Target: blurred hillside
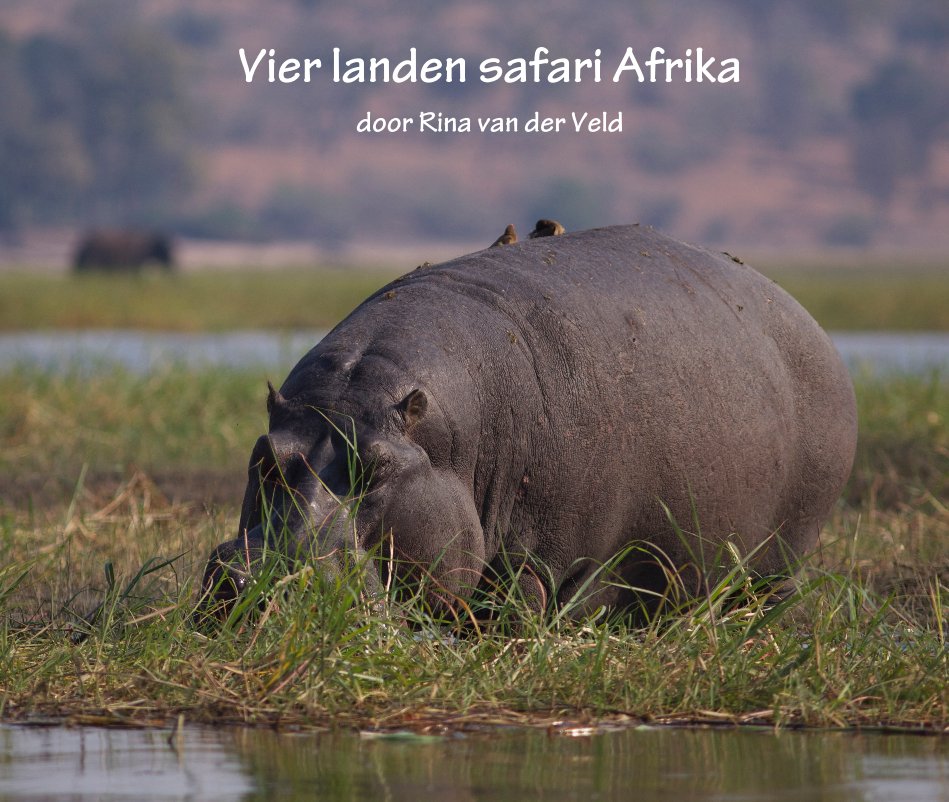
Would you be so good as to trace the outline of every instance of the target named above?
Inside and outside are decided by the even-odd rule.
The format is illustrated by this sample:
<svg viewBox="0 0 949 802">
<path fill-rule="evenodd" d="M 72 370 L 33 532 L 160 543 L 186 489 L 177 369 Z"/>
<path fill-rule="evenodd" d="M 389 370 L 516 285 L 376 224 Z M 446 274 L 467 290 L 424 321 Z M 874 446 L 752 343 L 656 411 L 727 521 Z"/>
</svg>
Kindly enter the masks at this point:
<svg viewBox="0 0 949 802">
<path fill-rule="evenodd" d="M 732 247 L 810 249 L 830 246 L 931 251 L 949 248 L 949 5 L 943 0 L 691 0 L 596 3 L 552 0 L 542 6 L 483 0 L 455 3 L 358 1 L 343 7 L 316 0 L 279 0 L 238 6 L 225 0 L 4 0 L 0 10 L 0 228 L 8 238 L 35 227 L 73 228 L 124 223 L 166 226 L 189 237 L 256 240 L 305 239 L 332 251 L 356 242 L 490 241 L 512 220 L 523 230 L 539 217 L 556 217 L 572 228 L 642 220 L 694 241 Z M 590 58 L 599 47 L 605 65 L 616 65 L 629 45 L 644 59 L 656 44 L 671 56 L 701 46 L 709 56 L 741 59 L 740 84 L 610 82 L 558 84 L 481 84 L 475 75 L 481 59 L 528 57 L 541 44 L 555 57 Z M 309 84 L 245 83 L 238 49 L 276 48 L 278 58 L 328 57 L 336 45 L 345 56 L 404 58 L 413 46 L 423 58 L 465 56 L 470 74 L 465 84 L 334 84 L 326 74 Z M 527 115 L 536 111 L 549 116 L 623 111 L 623 134 L 357 134 L 354 126 L 366 114 L 416 117 L 420 111 L 440 111 L 448 116 Z"/>
</svg>

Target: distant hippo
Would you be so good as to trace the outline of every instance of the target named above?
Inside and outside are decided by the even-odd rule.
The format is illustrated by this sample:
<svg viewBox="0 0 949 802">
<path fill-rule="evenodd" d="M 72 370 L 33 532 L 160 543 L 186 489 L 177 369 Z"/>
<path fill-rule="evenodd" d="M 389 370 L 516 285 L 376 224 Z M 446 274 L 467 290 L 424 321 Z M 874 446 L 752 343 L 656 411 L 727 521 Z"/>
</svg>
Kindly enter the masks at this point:
<svg viewBox="0 0 949 802">
<path fill-rule="evenodd" d="M 76 250 L 74 258 L 74 269 L 79 272 L 99 269 L 113 271 L 124 270 L 137 271 L 147 264 L 154 263 L 166 270 L 171 270 L 174 266 L 173 249 L 168 237 L 160 233 L 128 230 L 101 230 L 90 232 L 85 235 Z"/>
<path fill-rule="evenodd" d="M 584 596 L 572 609 L 581 614 L 600 608 L 651 611 L 667 591 L 670 568 L 681 573 L 680 594 L 695 596 L 739 553 L 764 577 L 785 577 L 812 547 L 851 470 L 856 440 L 855 400 L 849 375 L 828 337 L 795 300 L 748 265 L 639 226 L 619 226 L 491 248 L 402 276 L 367 299 L 300 360 L 268 402 L 270 425 L 253 449 L 237 537 L 214 550 L 204 576 L 204 592 L 226 609 L 268 549 L 290 550 L 294 559 L 361 554 L 378 547 L 383 582 L 391 570 L 410 587 L 424 574 L 428 601 L 442 610 L 494 584 L 511 567 L 524 595 L 538 609 Z M 627 556 L 602 570 L 624 548 Z"/>
</svg>

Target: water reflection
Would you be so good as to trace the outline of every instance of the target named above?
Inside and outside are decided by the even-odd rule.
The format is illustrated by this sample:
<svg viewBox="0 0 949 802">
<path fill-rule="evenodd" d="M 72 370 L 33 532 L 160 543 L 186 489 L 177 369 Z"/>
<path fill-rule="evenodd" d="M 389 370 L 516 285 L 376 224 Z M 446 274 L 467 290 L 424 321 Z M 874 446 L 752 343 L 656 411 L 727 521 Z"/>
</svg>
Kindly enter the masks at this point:
<svg viewBox="0 0 949 802">
<path fill-rule="evenodd" d="M 0 798 L 88 798 L 193 799 L 238 798 L 409 800 L 428 799 L 449 802 L 535 798 L 563 800 L 825 800 L 949 800 L 949 753 L 945 739 L 924 737 L 722 730 L 639 729 L 574 738 L 537 731 L 507 731 L 432 739 L 366 739 L 350 734 L 278 734 L 268 730 L 187 728 L 175 749 L 169 744 L 167 732 L 148 730 L 107 730 L 99 728 L 0 728 Z"/>
<path fill-rule="evenodd" d="M 209 799 L 240 798 L 253 791 L 253 783 L 242 766 L 242 760 L 225 733 L 187 728 L 172 746 L 165 731 L 125 729 L 0 726 L 0 799 L 83 799 L 132 798 L 144 800 Z"/>
<path fill-rule="evenodd" d="M 239 733 L 234 742 L 256 784 L 255 799 L 275 795 L 330 799 L 435 799 L 448 801 L 545 799 L 732 800 L 814 800 L 949 799 L 949 759 L 942 739 L 766 732 L 650 729 L 575 738 L 523 732 L 447 739 L 438 742 L 364 741 L 347 736 L 297 737 L 250 731 Z"/>
</svg>

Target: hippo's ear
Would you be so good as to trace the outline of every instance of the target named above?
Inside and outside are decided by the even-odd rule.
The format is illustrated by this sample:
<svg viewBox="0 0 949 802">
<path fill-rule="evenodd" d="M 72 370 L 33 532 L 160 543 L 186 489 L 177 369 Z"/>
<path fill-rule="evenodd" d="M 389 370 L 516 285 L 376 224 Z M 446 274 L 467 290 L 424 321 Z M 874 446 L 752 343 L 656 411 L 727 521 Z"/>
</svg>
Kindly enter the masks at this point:
<svg viewBox="0 0 949 802">
<path fill-rule="evenodd" d="M 282 404 L 285 400 L 278 390 L 275 389 L 269 380 L 267 383 L 268 388 L 267 409 L 268 414 L 272 414 L 273 410 L 276 405 Z"/>
<path fill-rule="evenodd" d="M 411 428 L 416 423 L 425 415 L 427 409 L 428 401 L 427 396 L 423 390 L 417 388 L 411 391 L 400 403 L 398 407 L 406 423 L 407 428 Z"/>
</svg>

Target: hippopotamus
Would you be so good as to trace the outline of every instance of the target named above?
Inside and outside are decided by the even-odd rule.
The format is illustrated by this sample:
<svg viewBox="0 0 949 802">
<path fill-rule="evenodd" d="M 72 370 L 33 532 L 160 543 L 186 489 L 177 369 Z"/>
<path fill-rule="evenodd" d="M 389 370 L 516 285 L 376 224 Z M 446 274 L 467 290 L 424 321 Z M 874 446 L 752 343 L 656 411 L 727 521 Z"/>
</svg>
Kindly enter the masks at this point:
<svg viewBox="0 0 949 802">
<path fill-rule="evenodd" d="M 126 270 L 137 271 L 147 264 L 155 263 L 168 272 L 174 268 L 174 257 L 172 245 L 167 235 L 155 232 L 118 229 L 93 231 L 86 234 L 78 245 L 74 257 L 74 270 L 80 272 L 99 269 L 111 271 Z"/>
<path fill-rule="evenodd" d="M 395 579 L 411 586 L 424 582 L 424 597 L 443 611 L 495 586 L 505 570 L 533 609 L 569 604 L 574 615 L 606 610 L 653 611 L 671 592 L 694 598 L 738 559 L 763 578 L 791 577 L 800 559 L 812 550 L 853 465 L 857 416 L 851 380 L 829 337 L 792 296 L 739 259 L 678 241 L 649 227 L 630 225 L 588 230 L 492 248 L 406 273 L 365 300 L 297 363 L 279 389 L 268 391 L 269 428 L 252 449 L 237 537 L 217 547 L 207 564 L 203 590 L 227 609 L 269 550 L 328 565 L 343 555 L 381 554 L 373 593 Z"/>
</svg>

